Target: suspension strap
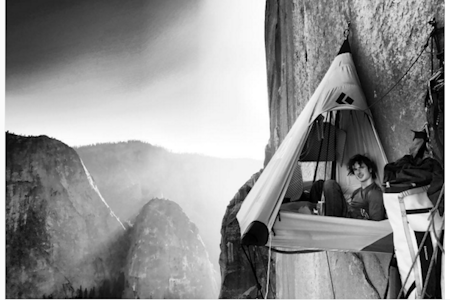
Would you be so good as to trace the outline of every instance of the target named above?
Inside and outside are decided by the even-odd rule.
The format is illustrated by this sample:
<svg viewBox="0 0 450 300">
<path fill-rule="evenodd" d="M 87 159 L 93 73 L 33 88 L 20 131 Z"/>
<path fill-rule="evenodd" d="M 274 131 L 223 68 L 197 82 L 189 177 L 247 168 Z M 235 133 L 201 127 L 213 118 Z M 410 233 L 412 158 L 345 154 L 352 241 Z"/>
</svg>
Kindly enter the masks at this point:
<svg viewBox="0 0 450 300">
<path fill-rule="evenodd" d="M 329 111 L 326 116 L 324 124 L 327 124 L 327 121 L 329 126 L 328 129 L 328 134 L 327 143 L 326 147 L 327 147 L 325 155 L 325 173 L 324 178 L 325 180 L 327 162 L 328 150 L 329 146 L 329 142 L 331 127 L 331 115 Z M 313 182 L 315 182 L 317 177 L 318 169 L 321 157 L 321 153 L 325 137 L 322 133 L 323 138 L 321 140 L 317 157 L 316 165 L 313 180 Z"/>
<path fill-rule="evenodd" d="M 325 161 L 324 176 L 324 180 L 326 180 L 326 175 L 328 160 L 328 156 L 330 140 L 331 126 L 331 112 L 328 112 L 327 118 L 328 120 L 328 126 L 327 143 L 325 157 Z"/>
<path fill-rule="evenodd" d="M 338 135 L 337 137 L 339 127 L 340 125 L 340 112 L 338 111 L 336 112 L 335 121 L 335 127 L 334 144 L 335 154 L 335 158 L 332 163 L 331 175 L 331 179 L 335 180 L 336 178 L 336 170 L 338 157 L 337 152 L 338 147 L 337 145 Z"/>
<path fill-rule="evenodd" d="M 320 157 L 322 149 L 324 138 L 322 138 L 320 144 L 317 158 L 315 170 L 313 180 L 313 184 L 316 180 L 317 172 L 318 172 L 318 168 L 320 160 Z"/>
</svg>

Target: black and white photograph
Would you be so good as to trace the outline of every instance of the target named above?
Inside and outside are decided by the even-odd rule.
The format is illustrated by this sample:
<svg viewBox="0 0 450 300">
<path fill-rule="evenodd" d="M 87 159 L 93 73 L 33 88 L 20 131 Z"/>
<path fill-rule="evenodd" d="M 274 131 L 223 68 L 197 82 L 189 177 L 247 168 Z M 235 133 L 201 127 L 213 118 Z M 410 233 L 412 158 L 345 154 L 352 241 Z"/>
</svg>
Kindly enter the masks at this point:
<svg viewBox="0 0 450 300">
<path fill-rule="evenodd" d="M 2 255 L 4 280 L 0 287 L 0 298 L 16 299 L 446 299 L 444 164 L 445 108 L 445 0 L 376 0 L 372 1 L 314 0 L 6 0 L 4 6 L 4 148 L 5 199 Z"/>
</svg>

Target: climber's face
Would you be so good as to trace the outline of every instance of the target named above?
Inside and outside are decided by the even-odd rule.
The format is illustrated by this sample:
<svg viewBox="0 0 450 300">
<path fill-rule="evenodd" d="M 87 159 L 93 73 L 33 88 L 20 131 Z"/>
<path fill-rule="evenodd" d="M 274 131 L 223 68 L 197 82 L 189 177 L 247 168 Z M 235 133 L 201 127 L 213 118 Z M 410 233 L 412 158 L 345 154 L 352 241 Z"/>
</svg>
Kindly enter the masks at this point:
<svg viewBox="0 0 450 300">
<path fill-rule="evenodd" d="M 353 174 L 355 175 L 356 179 L 362 183 L 364 183 L 372 180 L 371 172 L 372 170 L 367 167 L 365 163 L 362 162 L 360 165 L 357 161 L 353 166 L 352 168 L 353 170 Z"/>
</svg>

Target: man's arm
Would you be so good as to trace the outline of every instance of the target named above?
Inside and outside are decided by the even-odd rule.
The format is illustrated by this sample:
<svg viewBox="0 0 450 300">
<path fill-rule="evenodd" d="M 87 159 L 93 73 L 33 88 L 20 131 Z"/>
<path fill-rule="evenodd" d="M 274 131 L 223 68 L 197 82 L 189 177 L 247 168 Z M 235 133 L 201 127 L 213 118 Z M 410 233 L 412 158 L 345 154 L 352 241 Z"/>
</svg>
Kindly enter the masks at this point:
<svg viewBox="0 0 450 300">
<path fill-rule="evenodd" d="M 381 191 L 379 190 L 370 190 L 367 195 L 367 200 L 369 203 L 368 208 L 369 206 L 369 210 L 368 212 L 370 221 L 371 220 L 379 221 L 385 219 L 385 210 L 383 202 L 383 196 Z"/>
</svg>

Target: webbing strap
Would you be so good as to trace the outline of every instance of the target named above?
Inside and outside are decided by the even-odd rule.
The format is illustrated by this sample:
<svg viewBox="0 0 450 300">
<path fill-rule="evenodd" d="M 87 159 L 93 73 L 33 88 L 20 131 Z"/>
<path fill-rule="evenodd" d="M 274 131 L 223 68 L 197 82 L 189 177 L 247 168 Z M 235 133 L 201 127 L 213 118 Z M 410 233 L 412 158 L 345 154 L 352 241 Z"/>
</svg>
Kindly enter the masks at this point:
<svg viewBox="0 0 450 300">
<path fill-rule="evenodd" d="M 431 207 L 429 208 L 418 209 L 414 209 L 406 210 L 407 215 L 408 214 L 416 214 L 429 213 L 433 208 Z"/>
<path fill-rule="evenodd" d="M 426 185 L 428 186 L 423 186 L 411 189 L 406 190 L 400 193 L 399 198 L 404 198 L 404 197 L 416 194 L 419 194 L 423 192 L 427 192 L 428 188 L 429 190 L 430 185 Z"/>
<path fill-rule="evenodd" d="M 414 269 L 414 275 L 416 283 L 416 289 L 417 287 L 416 293 L 417 295 L 421 295 L 421 291 L 422 291 L 421 287 L 420 276 L 420 271 L 418 262 L 415 261 L 415 252 L 413 247 L 412 240 L 410 232 L 409 223 L 407 217 L 407 215 L 403 195 L 406 191 L 405 192 L 400 194 L 398 197 L 401 213 L 403 225 L 404 230 L 409 250 Z M 411 191 L 413 190 L 408 190 Z M 405 281 L 407 280 L 406 278 Z"/>
<path fill-rule="evenodd" d="M 313 180 L 314 183 L 316 180 L 318 170 L 320 159 L 320 157 L 322 149 L 324 139 L 322 138 L 320 143 L 317 159 L 315 169 Z"/>
<path fill-rule="evenodd" d="M 324 177 L 323 176 L 325 182 L 326 179 L 326 176 L 328 160 L 328 154 L 330 141 L 331 123 L 331 112 L 328 112 L 327 118 L 329 123 L 328 130 L 328 136 L 326 148 L 325 160 Z M 335 129 L 335 133 L 336 135 L 336 131 Z"/>
</svg>

